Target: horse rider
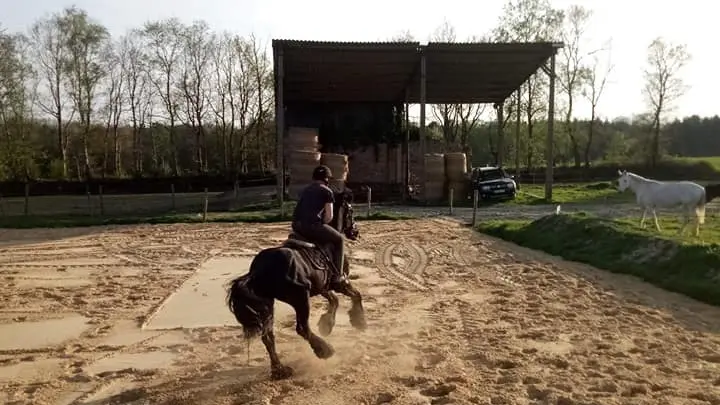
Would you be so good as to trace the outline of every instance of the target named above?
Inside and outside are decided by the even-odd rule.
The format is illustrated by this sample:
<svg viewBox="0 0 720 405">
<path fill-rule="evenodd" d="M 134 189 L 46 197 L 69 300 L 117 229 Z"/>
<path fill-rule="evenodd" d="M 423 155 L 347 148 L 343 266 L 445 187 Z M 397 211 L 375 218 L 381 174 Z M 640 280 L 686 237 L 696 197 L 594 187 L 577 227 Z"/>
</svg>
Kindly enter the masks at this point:
<svg viewBox="0 0 720 405">
<path fill-rule="evenodd" d="M 326 165 L 320 165 L 313 170 L 312 181 L 302 192 L 293 214 L 292 230 L 316 244 L 323 245 L 330 245 L 332 249 L 331 256 L 334 267 L 331 271 L 331 283 L 336 284 L 344 281 L 343 271 L 344 247 L 343 235 L 329 224 L 333 219 L 334 192 L 328 186 L 332 175 L 331 170 Z"/>
</svg>

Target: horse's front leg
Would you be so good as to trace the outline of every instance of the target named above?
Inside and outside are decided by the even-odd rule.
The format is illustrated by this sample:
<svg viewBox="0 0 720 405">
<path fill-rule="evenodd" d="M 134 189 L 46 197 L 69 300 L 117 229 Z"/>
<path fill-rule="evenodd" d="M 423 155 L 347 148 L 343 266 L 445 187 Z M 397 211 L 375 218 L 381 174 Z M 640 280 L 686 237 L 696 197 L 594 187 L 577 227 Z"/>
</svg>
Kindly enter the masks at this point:
<svg viewBox="0 0 720 405">
<path fill-rule="evenodd" d="M 293 375 L 293 369 L 284 365 L 280 362 L 276 347 L 274 331 L 273 324 L 274 326 L 274 306 L 273 308 L 270 317 L 264 321 L 264 328 L 262 332 L 261 339 L 269 356 L 271 364 L 271 379 L 278 380 L 288 378 Z"/>
<path fill-rule="evenodd" d="M 285 379 L 291 377 L 294 371 L 291 367 L 283 365 L 280 361 L 276 349 L 275 339 L 272 322 L 262 334 L 262 341 L 265 346 L 271 361 L 271 379 L 276 380 Z"/>
<path fill-rule="evenodd" d="M 294 308 L 296 313 L 296 332 L 309 343 L 313 351 L 318 358 L 325 359 L 329 358 L 334 354 L 334 350 L 331 345 L 321 338 L 313 333 L 309 326 L 310 304 L 310 298 L 307 291 L 301 290 L 292 294 L 286 302 Z"/>
<path fill-rule="evenodd" d="M 678 235 L 683 235 L 688 224 L 690 220 L 690 216 L 688 211 L 686 208 L 683 215 L 683 219 L 682 224 L 679 230 L 678 231 Z"/>
<path fill-rule="evenodd" d="M 655 209 L 653 207 L 652 212 L 653 216 L 655 225 L 658 232 L 661 232 L 661 228 L 659 224 Z"/>
<path fill-rule="evenodd" d="M 639 226 L 642 228 L 646 227 L 645 226 L 646 215 L 649 208 L 645 207 L 642 214 Z"/>
<path fill-rule="evenodd" d="M 324 336 L 328 336 L 332 331 L 334 327 L 336 318 L 336 313 L 339 306 L 339 300 L 337 296 L 331 291 L 326 292 L 321 295 L 328 300 L 327 310 L 321 317 L 318 323 L 319 333 Z"/>
<path fill-rule="evenodd" d="M 358 330 L 363 330 L 367 327 L 366 323 L 365 314 L 362 302 L 362 296 L 358 290 L 354 288 L 350 282 L 346 282 L 336 288 L 336 291 L 349 297 L 352 302 L 352 306 L 348 313 L 351 325 Z"/>
</svg>

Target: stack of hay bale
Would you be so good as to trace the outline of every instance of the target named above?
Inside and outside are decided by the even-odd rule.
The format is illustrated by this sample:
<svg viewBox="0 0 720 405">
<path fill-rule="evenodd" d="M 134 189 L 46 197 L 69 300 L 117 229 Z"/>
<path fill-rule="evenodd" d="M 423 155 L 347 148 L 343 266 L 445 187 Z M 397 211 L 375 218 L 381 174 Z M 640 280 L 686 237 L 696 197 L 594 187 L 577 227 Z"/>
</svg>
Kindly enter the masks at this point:
<svg viewBox="0 0 720 405">
<path fill-rule="evenodd" d="M 424 199 L 427 201 L 438 201 L 443 199 L 445 188 L 445 162 L 443 154 L 434 153 L 430 154 L 426 154 L 424 158 L 425 175 L 424 190 Z"/>
<path fill-rule="evenodd" d="M 345 189 L 349 171 L 348 156 L 343 154 L 323 153 L 321 157 L 321 164 L 328 166 L 333 175 L 333 179 L 331 181 L 330 187 L 336 190 L 341 191 Z"/>
<path fill-rule="evenodd" d="M 447 183 L 448 195 L 451 188 L 453 191 L 453 198 L 456 200 L 466 199 L 469 189 L 469 182 L 467 178 L 467 162 L 465 153 L 453 152 L 455 153 L 447 153 L 444 155 L 445 159 L 445 167 L 448 184 Z"/>
<path fill-rule="evenodd" d="M 313 128 L 289 127 L 288 134 L 287 147 L 289 151 L 287 155 L 290 180 L 288 191 L 290 199 L 297 199 L 301 191 L 312 180 L 312 172 L 320 163 L 320 159 L 321 155 L 318 151 L 318 130 Z"/>
</svg>

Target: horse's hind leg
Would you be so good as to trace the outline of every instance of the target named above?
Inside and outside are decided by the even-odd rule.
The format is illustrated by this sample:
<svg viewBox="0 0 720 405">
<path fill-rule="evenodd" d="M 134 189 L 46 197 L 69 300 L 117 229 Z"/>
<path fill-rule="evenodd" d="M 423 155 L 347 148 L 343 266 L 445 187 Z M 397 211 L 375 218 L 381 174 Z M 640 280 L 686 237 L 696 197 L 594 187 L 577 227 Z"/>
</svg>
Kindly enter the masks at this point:
<svg viewBox="0 0 720 405">
<path fill-rule="evenodd" d="M 310 304 L 309 293 L 305 290 L 300 290 L 289 296 L 286 302 L 294 308 L 296 313 L 296 330 L 299 335 L 308 341 L 315 354 L 318 358 L 325 359 L 331 357 L 334 353 L 334 348 L 320 337 L 314 334 L 310 328 L 309 324 Z"/>
<path fill-rule="evenodd" d="M 280 362 L 278 354 L 276 350 L 275 338 L 273 325 L 274 323 L 274 307 L 272 307 L 269 318 L 264 321 L 264 326 L 261 338 L 269 356 L 271 364 L 271 378 L 275 380 L 289 378 L 293 373 L 293 369 L 284 365 Z"/>
<path fill-rule="evenodd" d="M 658 232 L 661 232 L 662 230 L 659 224 L 659 222 L 656 213 L 655 209 L 653 207 L 652 212 L 653 216 L 655 225 Z"/>
<path fill-rule="evenodd" d="M 644 207 L 640 222 L 639 226 L 642 228 L 646 227 L 645 226 L 646 215 L 648 210 L 649 209 L 645 208 Z"/>
<path fill-rule="evenodd" d="M 347 296 L 352 299 L 352 306 L 348 313 L 351 325 L 358 330 L 364 330 L 366 327 L 366 322 L 364 309 L 362 303 L 362 296 L 359 291 L 352 286 L 349 282 L 345 282 L 336 289 L 338 292 Z"/>
<path fill-rule="evenodd" d="M 335 325 L 336 313 L 339 306 L 339 301 L 337 296 L 331 291 L 327 291 L 327 292 L 321 295 L 328 300 L 328 304 L 326 312 L 322 315 L 318 323 L 319 333 L 324 336 L 328 336 L 332 331 Z"/>
<path fill-rule="evenodd" d="M 686 209 L 683 214 L 683 219 L 682 224 L 679 230 L 678 231 L 678 235 L 683 235 L 686 228 L 690 220 L 689 214 L 687 210 L 688 209 Z"/>
</svg>

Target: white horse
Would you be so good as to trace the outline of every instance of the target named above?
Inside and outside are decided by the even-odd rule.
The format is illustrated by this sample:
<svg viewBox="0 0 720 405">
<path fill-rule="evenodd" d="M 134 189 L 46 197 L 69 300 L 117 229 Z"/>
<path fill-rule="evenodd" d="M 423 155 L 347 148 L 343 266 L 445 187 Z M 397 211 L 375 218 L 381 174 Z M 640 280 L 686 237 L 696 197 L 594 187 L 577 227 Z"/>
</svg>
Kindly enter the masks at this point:
<svg viewBox="0 0 720 405">
<path fill-rule="evenodd" d="M 657 230 L 661 231 L 655 208 L 670 208 L 681 206 L 684 211 L 684 222 L 678 233 L 682 234 L 690 220 L 690 215 L 695 216 L 695 236 L 699 235 L 700 224 L 704 224 L 705 216 L 706 194 L 704 187 L 696 183 L 688 181 L 682 181 L 664 182 L 645 178 L 637 174 L 619 170 L 618 189 L 621 193 L 629 188 L 634 192 L 637 198 L 637 203 L 644 209 L 640 223 L 641 227 L 645 228 L 645 221 L 648 210 L 652 212 Z"/>
</svg>

